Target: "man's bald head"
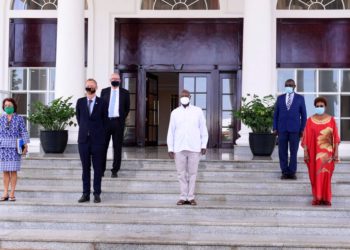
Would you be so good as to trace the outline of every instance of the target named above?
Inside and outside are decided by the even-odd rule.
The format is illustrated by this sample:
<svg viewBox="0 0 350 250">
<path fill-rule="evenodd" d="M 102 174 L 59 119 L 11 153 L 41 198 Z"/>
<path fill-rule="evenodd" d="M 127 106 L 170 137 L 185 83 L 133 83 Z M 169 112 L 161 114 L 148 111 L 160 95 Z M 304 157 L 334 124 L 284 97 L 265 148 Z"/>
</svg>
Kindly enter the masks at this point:
<svg viewBox="0 0 350 250">
<path fill-rule="evenodd" d="M 184 97 L 189 97 L 190 99 L 191 95 L 190 92 L 188 90 L 184 89 L 181 91 L 181 95 L 179 96 Z"/>
</svg>

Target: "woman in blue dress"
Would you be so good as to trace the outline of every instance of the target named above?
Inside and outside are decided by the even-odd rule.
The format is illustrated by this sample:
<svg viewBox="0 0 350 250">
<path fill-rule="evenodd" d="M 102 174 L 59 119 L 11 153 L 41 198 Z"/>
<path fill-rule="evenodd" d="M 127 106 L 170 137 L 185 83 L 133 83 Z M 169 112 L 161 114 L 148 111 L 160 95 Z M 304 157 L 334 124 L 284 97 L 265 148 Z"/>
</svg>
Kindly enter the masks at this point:
<svg viewBox="0 0 350 250">
<path fill-rule="evenodd" d="M 15 201 L 15 191 L 17 180 L 17 171 L 19 171 L 21 166 L 21 154 L 19 154 L 16 147 L 17 145 L 17 139 L 23 139 L 24 145 L 22 154 L 26 154 L 28 148 L 29 138 L 26 128 L 24 120 L 22 117 L 16 114 L 17 109 L 17 105 L 14 99 L 10 98 L 5 98 L 2 103 L 2 107 L 5 112 L 4 114 L 0 116 L 0 169 L 3 173 L 3 178 L 4 190 L 3 194 L 0 199 L 0 201 Z M 11 183 L 11 190 L 9 194 L 9 186 Z"/>
</svg>

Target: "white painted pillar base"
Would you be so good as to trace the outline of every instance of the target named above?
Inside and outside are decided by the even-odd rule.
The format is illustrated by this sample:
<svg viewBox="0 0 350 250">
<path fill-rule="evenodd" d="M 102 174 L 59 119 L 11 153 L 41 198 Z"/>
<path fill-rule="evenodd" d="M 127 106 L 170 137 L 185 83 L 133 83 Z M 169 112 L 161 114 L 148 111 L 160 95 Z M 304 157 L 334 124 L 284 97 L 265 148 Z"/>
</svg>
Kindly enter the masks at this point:
<svg viewBox="0 0 350 250">
<path fill-rule="evenodd" d="M 84 0 L 60 0 L 58 3 L 58 8 L 57 13 L 58 17 L 57 34 L 57 45 L 56 68 L 55 98 L 73 96 L 72 101 L 75 107 L 76 100 L 84 95 L 85 78 L 84 49 Z M 70 127 L 69 130 L 69 139 L 68 143 L 76 143 L 77 139 L 77 134 L 78 128 Z"/>
<path fill-rule="evenodd" d="M 272 94 L 273 86 L 273 79 L 272 75 L 273 71 L 273 57 L 275 54 L 273 51 L 273 46 L 271 42 L 274 36 L 272 27 L 273 23 L 273 3 L 276 1 L 266 0 L 245 0 L 244 15 L 243 48 L 243 64 L 242 87 L 242 95 L 244 98 L 247 94 L 263 96 Z M 236 141 L 238 146 L 247 146 L 249 133 L 251 131 L 243 123 L 239 132 L 241 137 Z"/>
</svg>

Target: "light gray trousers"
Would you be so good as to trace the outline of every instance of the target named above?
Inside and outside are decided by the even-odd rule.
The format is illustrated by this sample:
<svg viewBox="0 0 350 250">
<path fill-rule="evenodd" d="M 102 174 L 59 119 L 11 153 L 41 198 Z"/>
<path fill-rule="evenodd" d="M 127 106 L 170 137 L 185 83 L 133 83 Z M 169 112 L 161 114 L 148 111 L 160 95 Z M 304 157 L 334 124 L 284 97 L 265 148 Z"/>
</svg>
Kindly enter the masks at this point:
<svg viewBox="0 0 350 250">
<path fill-rule="evenodd" d="M 182 151 L 175 154 L 175 163 L 177 171 L 178 178 L 180 185 L 180 193 L 181 191 L 180 198 L 182 200 L 191 200 L 195 198 L 194 194 L 195 190 L 195 184 L 197 175 L 199 160 L 200 162 L 200 153 L 198 152 Z"/>
</svg>

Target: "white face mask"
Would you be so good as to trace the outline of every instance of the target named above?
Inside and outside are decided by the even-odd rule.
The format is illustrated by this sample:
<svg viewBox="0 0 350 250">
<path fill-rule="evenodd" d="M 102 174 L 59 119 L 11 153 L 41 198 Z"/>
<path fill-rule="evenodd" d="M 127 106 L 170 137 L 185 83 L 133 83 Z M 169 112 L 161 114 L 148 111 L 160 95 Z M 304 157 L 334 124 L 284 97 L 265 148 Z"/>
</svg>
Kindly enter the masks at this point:
<svg viewBox="0 0 350 250">
<path fill-rule="evenodd" d="M 188 105 L 190 102 L 190 98 L 188 97 L 181 97 L 180 100 L 181 104 L 184 105 Z"/>
</svg>

